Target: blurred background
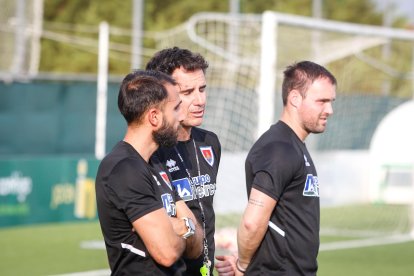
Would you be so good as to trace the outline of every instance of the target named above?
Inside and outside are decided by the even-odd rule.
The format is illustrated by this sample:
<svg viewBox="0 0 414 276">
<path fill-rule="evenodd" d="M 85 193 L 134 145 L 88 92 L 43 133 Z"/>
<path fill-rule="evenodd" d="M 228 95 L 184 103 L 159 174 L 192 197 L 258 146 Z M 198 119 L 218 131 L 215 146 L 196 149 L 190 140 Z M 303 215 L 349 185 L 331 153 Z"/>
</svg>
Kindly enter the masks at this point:
<svg viewBox="0 0 414 276">
<path fill-rule="evenodd" d="M 144 68 L 147 61 L 157 51 L 167 47 L 177 46 L 201 53 L 210 63 L 207 73 L 207 109 L 203 127 L 218 134 L 223 149 L 214 207 L 219 215 L 217 237 L 219 250 L 234 252 L 235 229 L 247 201 L 244 180 L 244 159 L 253 142 L 278 119 L 281 109 L 281 81 L 284 68 L 295 61 L 311 60 L 326 66 L 338 79 L 337 99 L 334 106 L 334 114 L 325 133 L 308 137 L 306 142 L 317 167 L 321 194 L 321 275 L 347 275 L 353 260 L 367 255 L 367 251 L 354 251 L 344 256 L 352 248 L 368 248 L 370 257 L 393 251 L 389 247 L 381 249 L 384 244 L 402 244 L 408 248 L 395 248 L 399 270 L 391 265 L 383 268 L 385 261 L 374 259 L 357 267 L 353 263 L 353 275 L 403 275 L 414 267 L 405 259 L 414 248 L 411 240 L 414 227 L 414 147 L 412 141 L 414 130 L 411 120 L 414 116 L 414 2 L 406 0 L 295 0 L 291 1 L 263 0 L 215 0 L 201 1 L 179 0 L 134 0 L 124 1 L 90 0 L 0 0 L 0 247 L 0 258 L 7 261 L 0 263 L 0 275 L 37 275 L 71 273 L 95 269 L 104 276 L 108 274 L 106 258 L 96 214 L 94 180 L 99 161 L 124 135 L 126 125 L 117 108 L 117 94 L 121 79 L 133 69 Z M 47 244 L 68 249 L 59 257 Z M 32 263 L 19 266 L 22 256 L 32 259 Z M 64 260 L 69 256 L 80 260 L 68 263 Z M 344 269 L 337 269 L 338 265 L 346 265 Z"/>
</svg>

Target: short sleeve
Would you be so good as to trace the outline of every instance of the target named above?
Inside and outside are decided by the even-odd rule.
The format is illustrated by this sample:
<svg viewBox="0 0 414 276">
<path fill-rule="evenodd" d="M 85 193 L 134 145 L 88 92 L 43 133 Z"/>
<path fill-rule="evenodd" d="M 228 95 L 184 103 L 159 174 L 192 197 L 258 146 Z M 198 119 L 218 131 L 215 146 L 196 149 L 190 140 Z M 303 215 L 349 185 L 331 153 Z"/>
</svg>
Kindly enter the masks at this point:
<svg viewBox="0 0 414 276">
<path fill-rule="evenodd" d="M 271 177 L 268 173 L 263 171 L 260 171 L 255 174 L 252 187 L 262 192 L 276 200 L 278 200 L 278 198 L 279 194 L 275 186 Z"/>
<path fill-rule="evenodd" d="M 252 184 L 256 186 L 255 188 L 265 193 L 276 200 L 278 200 L 288 184 L 292 181 L 294 175 L 296 160 L 295 161 L 296 155 L 295 150 L 289 144 L 283 143 L 275 143 L 273 144 L 262 148 L 252 156 L 250 162 L 252 166 L 253 182 Z"/>
<path fill-rule="evenodd" d="M 154 185 L 152 182 L 151 175 L 148 168 L 138 160 L 132 159 L 126 159 L 118 163 L 109 176 L 105 189 L 107 189 L 107 193 L 110 200 L 116 207 L 126 213 L 131 223 L 143 216 L 158 209 L 163 208 L 162 203 L 156 197 L 156 192 L 154 189 Z"/>
</svg>

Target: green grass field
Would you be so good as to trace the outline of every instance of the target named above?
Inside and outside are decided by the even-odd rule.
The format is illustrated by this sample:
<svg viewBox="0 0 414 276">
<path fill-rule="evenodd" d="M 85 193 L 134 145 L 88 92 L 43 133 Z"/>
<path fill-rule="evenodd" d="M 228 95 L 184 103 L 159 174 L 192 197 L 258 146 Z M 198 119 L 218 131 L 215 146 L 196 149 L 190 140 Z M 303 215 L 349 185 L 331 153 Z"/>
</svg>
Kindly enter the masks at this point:
<svg viewBox="0 0 414 276">
<path fill-rule="evenodd" d="M 105 249 L 81 249 L 81 243 L 87 241 L 103 241 L 98 221 L 85 223 L 68 223 L 18 227 L 13 227 L 0 229 L 0 275 L 29 275 L 33 276 L 40 275 L 51 275 L 96 270 L 108 269 Z M 322 250 L 319 255 L 319 271 L 318 275 L 323 276 L 359 275 L 367 276 L 371 275 L 376 276 L 388 275 L 399 276 L 413 275 L 414 267 L 413 257 L 414 247 L 414 241 L 395 244 L 326 251 Z M 233 214 L 217 217 L 217 227 L 237 227 L 241 215 Z M 321 243 L 325 244 L 330 242 L 354 239 L 354 237 L 321 235 Z M 341 213 L 345 212 L 345 217 L 349 218 L 351 213 L 342 209 Z M 322 219 L 330 214 L 322 211 Z M 397 217 L 392 211 L 390 217 Z M 369 212 L 365 207 L 364 212 Z M 398 209 L 397 214 L 402 213 Z M 361 215 L 361 211 L 356 214 Z M 334 216 L 336 221 L 338 217 Z"/>
</svg>

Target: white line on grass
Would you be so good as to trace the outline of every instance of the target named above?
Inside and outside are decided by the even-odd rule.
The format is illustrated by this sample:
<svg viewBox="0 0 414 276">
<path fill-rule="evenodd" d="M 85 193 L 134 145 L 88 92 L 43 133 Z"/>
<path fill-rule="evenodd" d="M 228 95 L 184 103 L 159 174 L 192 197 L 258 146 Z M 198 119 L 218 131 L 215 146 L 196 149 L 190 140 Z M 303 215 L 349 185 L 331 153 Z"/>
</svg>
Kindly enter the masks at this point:
<svg viewBox="0 0 414 276">
<path fill-rule="evenodd" d="M 105 244 L 103 240 L 92 240 L 88 241 L 82 241 L 80 245 L 81 248 L 84 249 L 105 249 Z"/>
<path fill-rule="evenodd" d="M 394 236 L 367 239 L 335 242 L 327 243 L 322 243 L 320 246 L 320 251 L 326 251 L 346 249 L 357 248 L 372 246 L 386 245 L 391 244 L 402 243 L 406 242 L 413 241 L 413 237 L 410 235 L 398 235 Z"/>
<path fill-rule="evenodd" d="M 97 270 L 81 272 L 65 274 L 53 275 L 51 276 L 109 276 L 111 273 L 112 272 L 108 269 L 104 269 L 106 270 Z"/>
<path fill-rule="evenodd" d="M 325 243 L 321 243 L 320 247 L 320 251 L 327 251 L 347 249 L 367 247 L 372 246 L 376 246 L 409 242 L 414 240 L 414 235 L 407 234 L 405 235 L 399 235 L 384 237 L 378 237 L 366 239 L 351 240 L 336 242 Z M 110 275 L 110 270 L 95 270 L 89 271 L 75 273 L 55 275 L 53 276 L 106 276 Z M 85 241 L 81 243 L 81 248 L 98 249 L 105 249 L 103 241 L 94 241 Z"/>
</svg>

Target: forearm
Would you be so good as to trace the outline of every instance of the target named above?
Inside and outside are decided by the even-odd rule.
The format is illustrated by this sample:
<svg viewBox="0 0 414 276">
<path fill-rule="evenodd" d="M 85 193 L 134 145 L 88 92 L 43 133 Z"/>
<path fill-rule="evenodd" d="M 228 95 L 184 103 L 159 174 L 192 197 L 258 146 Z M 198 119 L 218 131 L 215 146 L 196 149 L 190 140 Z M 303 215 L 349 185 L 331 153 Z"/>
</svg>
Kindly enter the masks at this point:
<svg viewBox="0 0 414 276">
<path fill-rule="evenodd" d="M 180 236 L 175 233 L 171 235 L 168 236 L 170 237 L 169 242 L 168 242 L 166 247 L 170 249 L 170 253 L 168 254 L 172 254 L 176 256 L 174 258 L 177 260 L 183 255 L 186 249 L 186 241 Z M 161 248 L 160 248 L 162 251 L 165 246 L 164 246 Z"/>
<path fill-rule="evenodd" d="M 196 228 L 194 235 L 187 239 L 186 242 L 186 248 L 184 254 L 187 258 L 194 259 L 198 258 L 202 253 L 203 249 L 203 238 L 204 236 L 203 229 L 194 217 Z"/>
<path fill-rule="evenodd" d="M 185 249 L 186 245 L 185 240 L 175 232 L 171 223 L 164 209 L 161 208 L 148 214 L 133 222 L 133 226 L 135 230 L 142 239 L 149 253 L 156 262 L 164 266 L 169 267 L 181 257 Z"/>
<path fill-rule="evenodd" d="M 180 227 L 186 227 L 181 218 L 186 217 L 190 218 L 194 222 L 195 226 L 195 231 L 193 236 L 187 238 L 186 243 L 186 247 L 184 255 L 189 258 L 194 259 L 198 257 L 202 254 L 203 246 L 203 236 L 204 238 L 203 228 L 195 217 L 192 211 L 188 207 L 183 200 L 176 202 L 177 218 L 173 218 L 174 223 L 178 226 L 176 231 L 180 231 Z M 181 234 L 185 233 L 186 229 L 185 229 L 180 232 Z"/>
<path fill-rule="evenodd" d="M 253 256 L 257 250 L 259 246 L 262 241 L 267 229 L 267 225 L 253 225 L 244 219 L 242 220 L 239 227 L 237 236 L 238 250 L 238 262 L 242 268 L 246 268 L 250 262 Z"/>
<path fill-rule="evenodd" d="M 181 218 L 170 217 L 175 233 L 179 236 L 185 241 L 185 245 L 184 254 L 186 257 L 194 259 L 200 256 L 202 252 L 203 238 L 203 230 L 199 223 L 195 220 L 194 215 L 186 214 L 191 218 L 195 224 L 196 229 L 195 230 L 194 235 L 184 240 L 182 237 L 187 231 L 185 224 L 183 219 Z"/>
<path fill-rule="evenodd" d="M 238 270 L 242 271 L 247 268 L 253 256 L 258 249 L 268 229 L 268 224 L 270 216 L 276 205 L 276 200 L 253 188 L 251 192 L 249 200 L 238 230 L 238 255 L 239 259 L 236 263 Z"/>
</svg>

